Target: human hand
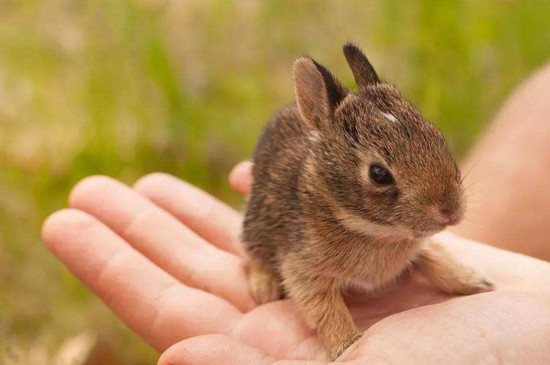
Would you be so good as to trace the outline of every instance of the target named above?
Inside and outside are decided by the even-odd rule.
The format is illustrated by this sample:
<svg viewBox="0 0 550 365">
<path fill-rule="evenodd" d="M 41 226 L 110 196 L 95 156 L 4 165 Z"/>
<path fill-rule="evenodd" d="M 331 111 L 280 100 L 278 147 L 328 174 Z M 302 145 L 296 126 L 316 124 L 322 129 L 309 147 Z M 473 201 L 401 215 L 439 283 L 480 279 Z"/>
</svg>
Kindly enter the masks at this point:
<svg viewBox="0 0 550 365">
<path fill-rule="evenodd" d="M 48 247 L 61 260 L 135 331 L 153 346 L 162 351 L 180 340 L 185 340 L 165 351 L 160 364 L 271 364 L 277 359 L 315 360 L 289 363 L 310 364 L 326 360 L 325 350 L 286 300 L 255 307 L 249 294 L 237 237 L 241 222 L 241 216 L 209 195 L 168 175 L 154 174 L 143 178 L 131 189 L 109 178 L 91 177 L 78 184 L 71 193 L 69 209 L 55 213 L 44 223 L 43 236 Z M 356 295 L 347 299 L 358 326 L 368 329 L 362 339 L 347 350 L 339 360 L 357 363 L 467 363 L 496 360 L 519 363 L 542 363 L 550 358 L 547 344 L 550 339 L 550 310 L 549 289 L 546 282 L 550 269 L 547 263 L 465 240 L 449 234 L 441 234 L 440 238 L 457 257 L 491 277 L 497 285 L 497 291 L 468 297 L 453 298 L 440 293 L 411 275 L 404 278 L 375 299 Z M 250 182 L 249 165 L 240 165 L 232 175 L 232 185 L 245 194 Z"/>
</svg>

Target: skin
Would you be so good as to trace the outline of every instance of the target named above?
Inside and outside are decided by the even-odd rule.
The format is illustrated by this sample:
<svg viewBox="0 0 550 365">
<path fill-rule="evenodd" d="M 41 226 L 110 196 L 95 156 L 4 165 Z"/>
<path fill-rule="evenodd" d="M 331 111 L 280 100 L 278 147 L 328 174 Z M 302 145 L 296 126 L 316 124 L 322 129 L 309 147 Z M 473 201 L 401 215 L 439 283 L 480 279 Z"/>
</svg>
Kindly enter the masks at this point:
<svg viewBox="0 0 550 365">
<path fill-rule="evenodd" d="M 550 85 L 550 63 L 529 78 L 512 94 L 488 129 L 474 147 L 463 165 L 462 171 L 467 174 L 464 184 L 469 195 L 468 216 L 455 231 L 463 236 L 509 250 L 535 256 L 550 261 L 550 248 L 548 244 L 550 213 L 550 193 L 548 193 L 550 185 L 550 126 L 548 125 Z"/>
<path fill-rule="evenodd" d="M 161 365 L 206 364 L 323 364 L 327 357 L 318 340 L 286 300 L 256 307 L 248 291 L 240 245 L 236 239 L 241 226 L 241 216 L 226 205 L 191 185 L 165 174 L 153 174 L 142 178 L 131 188 L 107 177 L 89 177 L 74 187 L 69 200 L 70 208 L 56 212 L 43 225 L 43 238 L 48 248 L 131 328 L 146 341 L 164 353 L 159 361 Z M 550 274 L 550 263 L 464 239 L 445 232 L 438 237 L 453 255 L 492 278 L 498 288 L 493 292 L 464 297 L 451 297 L 441 293 L 415 277 L 407 276 L 373 300 L 356 295 L 346 299 L 358 326 L 368 329 L 363 338 L 347 350 L 337 361 L 352 364 L 434 364 L 508 363 L 537 364 L 550 362 L 550 290 L 547 280 Z M 245 163 L 236 167 L 231 177 L 232 186 L 245 195 L 250 185 L 250 165 Z M 542 197 L 535 206 L 509 214 L 508 220 L 501 220 L 502 227 L 514 226 L 521 231 L 524 220 L 515 219 L 545 205 Z M 513 246 L 518 251 L 536 239 L 548 225 L 544 225 Z M 519 192 L 516 184 L 513 191 L 525 197 L 542 194 L 532 190 Z"/>
<path fill-rule="evenodd" d="M 78 184 L 70 195 L 70 209 L 55 212 L 45 223 L 43 233 L 45 244 L 130 327 L 145 340 L 161 352 L 183 339 L 188 339 L 169 349 L 161 358 L 159 364 L 208 364 L 217 363 L 254 364 L 270 364 L 279 359 L 326 360 L 327 356 L 318 340 L 286 300 L 255 307 L 248 291 L 237 236 L 241 221 L 239 214 L 207 194 L 173 177 L 154 173 L 139 180 L 133 189 L 107 177 L 90 177 Z M 365 336 L 338 360 L 352 362 L 401 363 L 403 358 L 414 359 L 411 363 L 436 363 L 444 357 L 448 363 L 466 363 L 483 355 L 524 363 L 537 363 L 541 359 L 550 359 L 550 349 L 540 344 L 550 340 L 550 294 L 546 285 L 550 270 L 550 264 L 445 234 L 439 238 L 448 244 L 451 252 L 493 278 L 498 288 L 496 292 L 452 299 L 413 277 L 405 278 L 378 298 L 369 300 L 359 296 L 348 298 L 350 309 L 360 327 L 368 329 Z M 233 174 L 233 184 L 242 191 L 247 189 L 249 176 L 242 166 Z M 415 337 L 415 346 L 402 346 Z M 467 351 L 463 351 L 464 343 L 468 343 Z"/>
</svg>

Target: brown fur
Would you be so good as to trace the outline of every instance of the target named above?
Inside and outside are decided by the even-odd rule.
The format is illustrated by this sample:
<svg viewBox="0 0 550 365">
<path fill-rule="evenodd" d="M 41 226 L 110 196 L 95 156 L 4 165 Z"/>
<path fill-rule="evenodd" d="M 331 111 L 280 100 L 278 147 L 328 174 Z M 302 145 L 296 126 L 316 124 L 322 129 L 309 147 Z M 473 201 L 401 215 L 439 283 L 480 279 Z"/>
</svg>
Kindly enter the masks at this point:
<svg viewBox="0 0 550 365">
<path fill-rule="evenodd" d="M 327 347 L 332 358 L 336 358 L 360 336 L 340 294 L 346 287 L 358 285 L 372 291 L 394 280 L 408 268 L 416 269 L 438 288 L 451 293 L 470 294 L 490 289 L 489 282 L 469 268 L 455 261 L 442 246 L 428 239 L 433 234 L 458 221 L 464 210 L 460 173 L 440 132 L 431 124 L 425 121 L 417 109 L 404 99 L 393 86 L 380 81 L 368 60 L 356 46 L 347 43 L 344 52 L 358 84 L 359 93 L 345 89 L 328 70 L 311 59 L 303 57 L 294 62 L 294 74 L 297 104 L 282 109 L 268 124 L 259 140 L 254 157 L 253 186 L 246 213 L 242 237 L 249 257 L 249 274 L 252 291 L 257 301 L 263 303 L 287 296 L 300 308 L 310 326 L 315 329 Z M 374 163 L 385 166 L 395 178 L 395 185 L 378 186 L 369 179 L 369 167 Z M 440 211 L 446 212 L 457 218 L 450 223 Z"/>
</svg>

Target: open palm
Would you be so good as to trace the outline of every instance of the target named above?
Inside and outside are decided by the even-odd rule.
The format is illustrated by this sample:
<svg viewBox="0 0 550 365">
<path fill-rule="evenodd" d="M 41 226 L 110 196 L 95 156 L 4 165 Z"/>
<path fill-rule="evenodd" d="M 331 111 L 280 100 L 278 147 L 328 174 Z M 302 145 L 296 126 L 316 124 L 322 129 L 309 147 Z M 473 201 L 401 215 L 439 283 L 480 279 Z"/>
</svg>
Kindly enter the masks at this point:
<svg viewBox="0 0 550 365">
<path fill-rule="evenodd" d="M 270 364 L 274 363 L 313 364 L 327 361 L 327 355 L 313 332 L 307 328 L 290 302 L 282 301 L 256 307 L 249 293 L 238 236 L 242 217 L 229 207 L 199 189 L 166 174 L 153 174 L 140 179 L 132 189 L 108 177 L 89 177 L 74 187 L 69 200 L 71 208 L 54 213 L 44 224 L 43 237 L 48 248 L 109 306 L 122 320 L 145 340 L 160 351 L 168 349 L 159 361 L 164 364 Z M 550 276 L 550 265 L 544 262 L 493 248 L 445 233 L 439 236 L 460 259 L 485 273 L 496 282 L 497 291 L 468 297 L 454 298 L 440 293 L 411 274 L 372 299 L 356 294 L 348 296 L 348 303 L 359 326 L 367 330 L 362 338 L 337 360 L 360 364 L 447 363 L 466 363 L 498 361 L 516 363 L 543 363 L 550 360 L 550 290 L 546 279 Z M 240 165 L 232 175 L 232 184 L 239 192 L 246 193 L 250 182 L 249 165 Z"/>
</svg>

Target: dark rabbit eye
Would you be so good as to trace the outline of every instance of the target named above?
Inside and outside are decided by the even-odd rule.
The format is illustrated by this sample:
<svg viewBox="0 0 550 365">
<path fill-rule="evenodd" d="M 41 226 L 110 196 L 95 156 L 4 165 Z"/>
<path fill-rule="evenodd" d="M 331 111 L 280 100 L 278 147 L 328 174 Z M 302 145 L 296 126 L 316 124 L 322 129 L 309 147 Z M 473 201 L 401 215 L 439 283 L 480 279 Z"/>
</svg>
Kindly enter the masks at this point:
<svg viewBox="0 0 550 365">
<path fill-rule="evenodd" d="M 394 183 L 394 180 L 390 172 L 385 168 L 379 165 L 371 165 L 369 173 L 371 180 L 375 183 L 381 185 L 390 185 Z"/>
</svg>

